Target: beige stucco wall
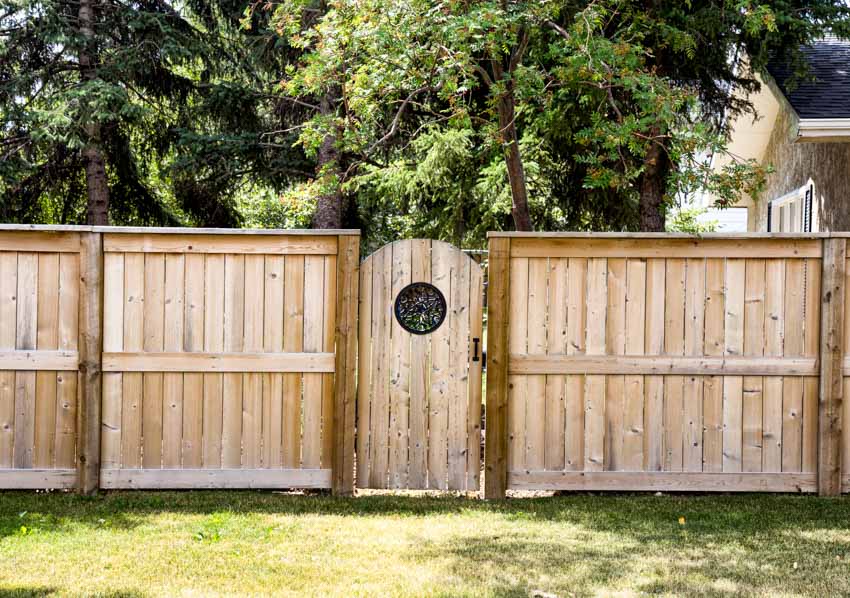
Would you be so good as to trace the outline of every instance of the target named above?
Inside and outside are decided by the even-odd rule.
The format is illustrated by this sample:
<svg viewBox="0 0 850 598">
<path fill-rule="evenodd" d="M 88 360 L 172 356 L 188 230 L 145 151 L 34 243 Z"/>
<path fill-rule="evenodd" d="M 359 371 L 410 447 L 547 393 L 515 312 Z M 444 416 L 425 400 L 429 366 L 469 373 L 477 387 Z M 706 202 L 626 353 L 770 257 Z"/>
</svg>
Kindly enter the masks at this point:
<svg viewBox="0 0 850 598">
<path fill-rule="evenodd" d="M 739 114 L 730 123 L 730 134 L 725 153 L 714 156 L 713 167 L 718 171 L 731 162 L 754 159 L 761 164 L 774 130 L 774 125 L 778 114 L 782 108 L 781 102 L 773 88 L 759 77 L 757 77 L 761 83 L 760 91 L 747 96 L 753 107 L 754 113 Z M 734 207 L 746 207 L 748 211 L 748 229 L 756 231 L 754 215 L 758 212 L 755 199 L 744 193 Z"/>
</svg>

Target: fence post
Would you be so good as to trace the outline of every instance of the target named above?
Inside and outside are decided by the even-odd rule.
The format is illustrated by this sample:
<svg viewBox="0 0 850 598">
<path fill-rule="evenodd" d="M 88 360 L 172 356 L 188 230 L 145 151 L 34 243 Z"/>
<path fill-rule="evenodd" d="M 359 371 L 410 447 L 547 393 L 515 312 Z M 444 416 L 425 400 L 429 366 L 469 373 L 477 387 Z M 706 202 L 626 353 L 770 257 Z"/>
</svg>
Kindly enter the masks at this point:
<svg viewBox="0 0 850 598">
<path fill-rule="evenodd" d="M 841 494 L 841 415 L 843 395 L 843 370 L 845 280 L 846 258 L 846 238 L 825 238 L 823 242 L 821 304 L 819 405 L 818 410 L 818 493 L 822 496 L 834 496 Z"/>
<path fill-rule="evenodd" d="M 335 347 L 335 388 L 333 426 L 332 490 L 334 495 L 352 495 L 354 490 L 354 459 L 356 392 L 355 377 L 357 362 L 357 324 L 359 301 L 359 250 L 360 236 L 342 234 L 338 239 L 336 316 Z"/>
<path fill-rule="evenodd" d="M 101 398 L 102 381 L 101 370 L 103 319 L 103 265 L 102 234 L 84 231 L 81 235 L 80 254 L 80 272 L 78 348 L 79 356 L 77 437 L 78 449 L 78 492 L 85 494 L 95 493 L 99 487 L 100 457 Z"/>
<path fill-rule="evenodd" d="M 508 323 L 510 288 L 510 237 L 490 237 L 489 242 L 488 269 L 488 329 L 487 352 L 487 374 L 485 436 L 485 498 L 490 499 L 504 498 L 507 487 L 507 458 L 508 440 L 507 436 L 508 382 Z"/>
</svg>

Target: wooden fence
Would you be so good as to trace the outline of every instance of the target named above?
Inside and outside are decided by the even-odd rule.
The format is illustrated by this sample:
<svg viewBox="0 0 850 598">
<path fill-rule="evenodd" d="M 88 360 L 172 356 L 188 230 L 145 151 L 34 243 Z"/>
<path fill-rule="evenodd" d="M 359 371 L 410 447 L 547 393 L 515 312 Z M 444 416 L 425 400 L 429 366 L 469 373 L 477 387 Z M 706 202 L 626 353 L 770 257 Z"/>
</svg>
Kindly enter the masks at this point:
<svg viewBox="0 0 850 598">
<path fill-rule="evenodd" d="M 87 491 L 98 488 L 299 487 L 333 488 L 343 494 L 353 490 L 354 398 L 359 237 L 355 231 L 233 231 L 6 226 L 0 233 L 0 434 L 0 488 L 79 487 Z"/>
<path fill-rule="evenodd" d="M 493 233 L 490 238 L 485 496 L 498 498 L 510 489 L 647 490 L 850 492 L 850 434 L 841 421 L 850 417 L 850 404 L 841 401 L 850 386 L 850 301 L 844 301 L 849 275 L 845 235 L 606 235 Z M 350 494 L 354 487 L 359 281 L 359 237 L 355 231 L 246 231 L 0 226 L 0 488 L 81 488 L 319 487 Z M 478 432 L 476 418 L 469 418 L 468 455 L 473 455 Z M 390 400 L 399 414 L 411 398 L 401 393 Z M 459 405 L 440 403 L 448 414 Z M 467 477 L 476 470 L 468 458 Z"/>
<path fill-rule="evenodd" d="M 507 489 L 817 491 L 830 495 L 840 492 L 841 374 L 850 373 L 843 355 L 850 355 L 850 330 L 845 334 L 845 265 L 845 239 L 840 237 L 785 235 L 699 238 L 669 235 L 490 234 L 488 375 L 487 396 L 486 496 L 502 497 Z M 844 432 L 844 457 L 850 460 L 850 437 Z M 850 393 L 850 377 L 843 380 Z"/>
</svg>

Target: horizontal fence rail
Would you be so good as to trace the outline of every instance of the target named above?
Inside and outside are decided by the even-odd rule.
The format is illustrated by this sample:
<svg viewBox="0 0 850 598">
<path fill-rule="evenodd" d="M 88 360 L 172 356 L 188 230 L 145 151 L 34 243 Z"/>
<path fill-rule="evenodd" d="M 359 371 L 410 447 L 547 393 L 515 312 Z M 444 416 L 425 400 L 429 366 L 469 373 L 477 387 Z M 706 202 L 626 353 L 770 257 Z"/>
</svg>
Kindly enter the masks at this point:
<svg viewBox="0 0 850 598">
<path fill-rule="evenodd" d="M 485 494 L 496 499 L 509 490 L 649 490 L 841 492 L 840 457 L 850 458 L 848 432 L 841 429 L 842 383 L 850 391 L 845 310 L 845 237 L 836 235 L 655 235 L 491 233 L 489 243 L 487 431 Z"/>
</svg>

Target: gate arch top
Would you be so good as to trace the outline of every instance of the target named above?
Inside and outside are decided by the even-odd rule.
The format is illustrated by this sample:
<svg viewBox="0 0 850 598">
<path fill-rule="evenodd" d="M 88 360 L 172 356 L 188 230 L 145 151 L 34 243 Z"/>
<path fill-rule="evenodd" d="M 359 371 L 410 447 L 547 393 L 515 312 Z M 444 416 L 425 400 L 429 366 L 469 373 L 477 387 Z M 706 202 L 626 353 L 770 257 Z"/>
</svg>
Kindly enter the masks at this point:
<svg viewBox="0 0 850 598">
<path fill-rule="evenodd" d="M 475 491 L 479 487 L 480 456 L 481 370 L 483 282 L 483 270 L 471 257 L 452 245 L 437 240 L 416 239 L 396 241 L 380 248 L 361 262 L 358 385 L 357 483 L 359 487 L 384 488 L 428 488 L 448 490 Z M 397 296 L 404 289 L 417 281 L 435 286 L 446 300 L 445 320 L 432 331 L 425 334 L 415 334 L 405 330 L 396 317 L 394 308 Z"/>
</svg>

